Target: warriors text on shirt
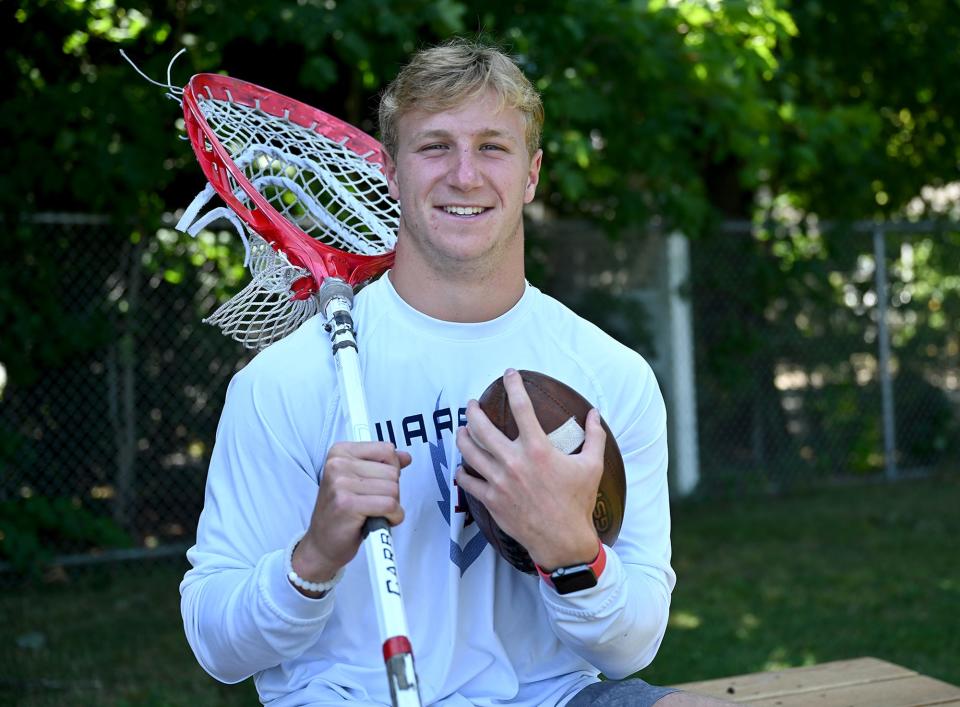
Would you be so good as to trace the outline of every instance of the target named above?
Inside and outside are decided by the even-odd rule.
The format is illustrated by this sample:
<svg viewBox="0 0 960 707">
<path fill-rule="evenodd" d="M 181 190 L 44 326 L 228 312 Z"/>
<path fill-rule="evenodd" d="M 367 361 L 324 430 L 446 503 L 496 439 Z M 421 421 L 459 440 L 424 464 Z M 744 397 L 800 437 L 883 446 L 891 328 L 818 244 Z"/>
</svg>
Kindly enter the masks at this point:
<svg viewBox="0 0 960 707">
<path fill-rule="evenodd" d="M 398 422 L 391 420 L 375 423 L 374 427 L 379 441 L 388 441 L 395 445 L 409 447 L 417 440 L 423 443 L 439 442 L 444 430 L 451 434 L 454 432 L 452 408 L 437 408 L 429 416 L 419 413 L 405 416 Z M 457 409 L 457 427 L 466 426 L 466 407 Z"/>
</svg>

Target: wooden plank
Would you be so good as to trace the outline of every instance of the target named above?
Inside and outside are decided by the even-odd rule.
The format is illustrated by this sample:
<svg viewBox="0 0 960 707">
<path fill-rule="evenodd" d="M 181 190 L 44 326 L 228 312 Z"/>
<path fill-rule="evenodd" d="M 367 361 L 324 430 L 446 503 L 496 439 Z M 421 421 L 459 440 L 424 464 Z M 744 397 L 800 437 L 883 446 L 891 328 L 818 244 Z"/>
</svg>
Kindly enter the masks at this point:
<svg viewBox="0 0 960 707">
<path fill-rule="evenodd" d="M 960 688 L 926 676 L 916 676 L 848 686 L 836 686 L 824 689 L 807 691 L 773 697 L 751 698 L 743 701 L 753 707 L 923 707 L 941 706 L 960 699 Z"/>
<path fill-rule="evenodd" d="M 677 685 L 682 690 L 739 702 L 755 699 L 808 692 L 817 689 L 865 684 L 875 682 L 900 679 L 916 676 L 916 672 L 888 662 L 870 657 L 831 662 L 812 666 L 757 673 Z"/>
</svg>

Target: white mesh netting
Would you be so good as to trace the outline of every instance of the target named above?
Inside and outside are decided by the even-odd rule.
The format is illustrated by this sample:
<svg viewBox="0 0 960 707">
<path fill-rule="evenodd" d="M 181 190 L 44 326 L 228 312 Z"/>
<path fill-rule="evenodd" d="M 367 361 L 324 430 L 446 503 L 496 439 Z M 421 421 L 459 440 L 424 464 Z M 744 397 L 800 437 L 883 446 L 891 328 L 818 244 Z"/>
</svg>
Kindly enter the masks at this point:
<svg viewBox="0 0 960 707">
<path fill-rule="evenodd" d="M 246 176 L 278 212 L 313 238 L 345 252 L 369 255 L 387 252 L 393 248 L 399 221 L 399 205 L 389 196 L 386 180 L 378 165 L 371 163 L 344 144 L 332 140 L 313 130 L 240 104 L 208 98 L 199 101 L 200 108 L 217 137 Z"/>
<path fill-rule="evenodd" d="M 260 236 L 250 230 L 248 250 L 248 267 L 252 276 L 250 281 L 241 291 L 225 302 L 204 322 L 218 326 L 224 333 L 250 349 L 264 348 L 286 336 L 319 311 L 319 302 L 314 296 L 299 300 L 292 297 L 292 284 L 299 279 L 310 275 L 306 269 L 290 264 L 284 254 L 275 250 Z"/>
<path fill-rule="evenodd" d="M 280 215 L 320 242 L 349 254 L 376 255 L 392 251 L 399 222 L 399 206 L 389 195 L 386 180 L 380 168 L 346 146 L 309 129 L 251 107 L 200 96 L 199 105 L 210 127 L 247 179 Z M 316 298 L 294 299 L 293 283 L 311 273 L 291 262 L 285 254 L 277 251 L 226 208 L 213 209 L 198 219 L 197 214 L 214 194 L 209 186 L 190 205 L 177 227 L 194 235 L 216 217 L 226 217 L 234 225 L 246 249 L 246 261 L 252 277 L 251 282 L 206 320 L 250 349 L 264 348 L 287 335 L 319 310 Z M 253 207 L 252 201 L 230 174 L 229 179 L 234 194 L 248 209 Z"/>
</svg>

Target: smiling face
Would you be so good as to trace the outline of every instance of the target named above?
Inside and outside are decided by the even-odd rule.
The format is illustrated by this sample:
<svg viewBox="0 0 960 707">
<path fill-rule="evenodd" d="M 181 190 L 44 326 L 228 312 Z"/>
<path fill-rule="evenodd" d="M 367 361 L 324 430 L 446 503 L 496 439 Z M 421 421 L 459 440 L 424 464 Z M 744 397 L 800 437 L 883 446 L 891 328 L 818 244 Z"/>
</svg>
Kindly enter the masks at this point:
<svg viewBox="0 0 960 707">
<path fill-rule="evenodd" d="M 525 121 L 520 111 L 509 106 L 500 107 L 497 95 L 491 91 L 449 110 L 433 113 L 416 110 L 404 114 L 399 118 L 396 160 L 386 158 L 386 171 L 391 195 L 401 203 L 401 218 L 397 246 L 397 270 L 406 269 L 447 280 L 453 277 L 486 277 L 507 265 L 522 270 L 523 248 L 522 206 L 533 199 L 539 176 L 542 151 L 529 156 L 525 140 Z"/>
</svg>

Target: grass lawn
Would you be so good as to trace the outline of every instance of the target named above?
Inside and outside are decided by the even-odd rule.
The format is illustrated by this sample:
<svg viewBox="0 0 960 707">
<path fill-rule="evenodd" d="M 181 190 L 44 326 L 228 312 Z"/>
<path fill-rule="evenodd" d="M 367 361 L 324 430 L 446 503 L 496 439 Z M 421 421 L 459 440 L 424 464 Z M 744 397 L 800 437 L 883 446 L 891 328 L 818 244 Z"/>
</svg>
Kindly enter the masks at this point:
<svg viewBox="0 0 960 707">
<path fill-rule="evenodd" d="M 670 625 L 656 661 L 641 675 L 653 683 L 668 684 L 870 655 L 960 685 L 960 477 L 932 481 L 835 488 L 779 499 L 756 499 L 748 502 L 683 504 L 673 510 L 674 565 L 679 578 L 673 597 Z"/>
<path fill-rule="evenodd" d="M 666 684 L 869 655 L 886 659 L 958 685 L 960 679 L 960 478 L 830 488 L 784 498 L 684 503 L 674 508 L 674 564 L 679 576 L 668 633 L 655 664 L 641 674 L 651 682 Z M 198 668 L 183 638 L 176 587 L 183 569 L 177 562 L 84 570 L 61 582 L 25 587 L 7 585 L 0 598 L 0 704 L 20 707 L 105 705 L 155 707 L 258 704 L 252 684 L 220 686 Z"/>
</svg>

